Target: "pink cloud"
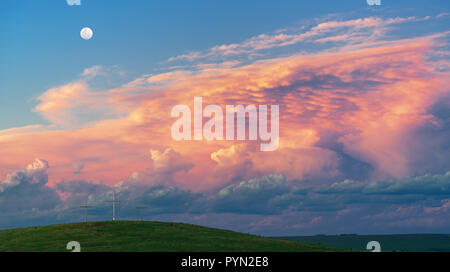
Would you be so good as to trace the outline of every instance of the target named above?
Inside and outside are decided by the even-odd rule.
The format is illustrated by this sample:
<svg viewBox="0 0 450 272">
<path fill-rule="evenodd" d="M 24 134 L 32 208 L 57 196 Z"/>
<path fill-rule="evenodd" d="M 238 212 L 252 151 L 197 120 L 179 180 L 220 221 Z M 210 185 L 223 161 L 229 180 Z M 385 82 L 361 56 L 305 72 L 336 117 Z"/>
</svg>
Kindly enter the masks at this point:
<svg viewBox="0 0 450 272">
<path fill-rule="evenodd" d="M 368 41 L 367 46 L 307 55 L 301 54 L 255 61 L 247 65 L 230 65 L 200 66 L 194 71 L 177 70 L 155 75 L 145 75 L 129 83 L 107 91 L 93 92 L 86 81 L 76 81 L 50 89 L 40 96 L 36 111 L 55 124 L 66 128 L 57 130 L 24 130 L 14 133 L 0 131 L 1 164 L 10 167 L 22 165 L 32 157 L 44 157 L 54 165 L 49 171 L 50 184 L 75 177 L 73 166 L 75 162 L 84 164 L 83 171 L 77 175 L 93 180 L 112 184 L 132 178 L 150 181 L 161 180 L 195 190 L 204 190 L 215 188 L 237 178 L 245 179 L 274 173 L 285 174 L 289 181 L 311 179 L 324 180 L 344 174 L 341 169 L 342 154 L 329 146 L 340 146 L 343 152 L 373 167 L 373 178 L 398 177 L 412 173 L 411 162 L 420 160 L 420 154 L 411 154 L 411 146 L 417 139 L 415 130 L 435 122 L 434 117 L 426 111 L 446 91 L 442 86 L 448 86 L 448 77 L 433 70 L 433 64 L 424 57 L 436 48 L 435 35 L 413 39 L 376 43 Z M 280 104 L 280 147 L 276 152 L 261 153 L 249 142 L 175 142 L 170 135 L 170 127 L 174 121 L 170 116 L 171 108 L 179 103 L 192 107 L 194 96 L 202 96 L 205 104 L 231 105 L 242 104 Z M 369 17 L 368 19 L 319 24 L 313 31 L 342 27 L 364 27 L 393 24 L 402 19 L 384 20 Z M 282 34 L 261 37 L 248 41 L 246 47 L 256 49 L 293 42 L 297 38 Z M 239 50 L 239 46 L 222 46 L 216 50 Z M 87 117 L 97 116 L 93 122 L 79 122 Z M 96 69 L 83 72 L 90 75 L 96 73 Z"/>
</svg>

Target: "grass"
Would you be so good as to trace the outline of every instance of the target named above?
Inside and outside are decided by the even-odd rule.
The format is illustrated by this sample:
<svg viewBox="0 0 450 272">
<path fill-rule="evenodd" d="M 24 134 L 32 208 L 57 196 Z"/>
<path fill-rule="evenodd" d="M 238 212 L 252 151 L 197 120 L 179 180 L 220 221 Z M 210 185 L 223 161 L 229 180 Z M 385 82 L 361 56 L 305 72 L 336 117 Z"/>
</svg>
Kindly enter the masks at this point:
<svg viewBox="0 0 450 272">
<path fill-rule="evenodd" d="M 0 252 L 67 252 L 66 246 L 69 241 L 78 241 L 81 245 L 81 252 L 308 252 L 343 251 L 341 249 L 329 246 L 282 240 L 199 226 L 179 223 L 127 221 L 120 221 L 98 222 L 79 223 L 23 228 L 0 231 Z"/>
</svg>

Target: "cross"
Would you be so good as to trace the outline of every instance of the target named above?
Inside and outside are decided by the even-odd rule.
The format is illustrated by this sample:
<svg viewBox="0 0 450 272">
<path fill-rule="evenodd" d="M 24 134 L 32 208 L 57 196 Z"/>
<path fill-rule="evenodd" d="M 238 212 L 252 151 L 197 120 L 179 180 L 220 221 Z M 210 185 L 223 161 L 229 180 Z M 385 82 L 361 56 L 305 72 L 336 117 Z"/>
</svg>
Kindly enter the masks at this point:
<svg viewBox="0 0 450 272">
<path fill-rule="evenodd" d="M 83 208 L 85 212 L 84 213 L 85 217 L 84 215 L 85 219 L 85 224 L 87 221 L 87 211 L 88 209 L 94 207 L 92 206 L 88 206 L 87 204 L 87 200 L 85 205 L 81 205 L 80 208 Z"/>
<path fill-rule="evenodd" d="M 115 191 L 113 191 L 113 199 L 108 201 L 106 201 L 104 202 L 111 203 L 112 203 L 113 214 L 112 221 L 116 221 L 116 218 L 115 213 L 116 215 L 115 208 L 115 203 L 122 202 L 118 200 L 115 200 Z"/>
<path fill-rule="evenodd" d="M 139 210 L 139 215 L 141 216 L 139 216 L 141 221 L 143 221 L 142 210 L 148 208 L 145 206 L 138 206 L 135 208 Z"/>
</svg>

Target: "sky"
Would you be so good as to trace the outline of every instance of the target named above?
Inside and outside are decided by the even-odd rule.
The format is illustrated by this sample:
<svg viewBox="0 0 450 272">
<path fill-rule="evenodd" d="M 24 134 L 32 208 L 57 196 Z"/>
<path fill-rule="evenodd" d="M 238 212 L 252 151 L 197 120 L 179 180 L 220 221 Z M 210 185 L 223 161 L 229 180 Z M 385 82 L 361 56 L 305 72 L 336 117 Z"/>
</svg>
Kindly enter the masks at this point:
<svg viewBox="0 0 450 272">
<path fill-rule="evenodd" d="M 147 206 L 144 215 L 147 220 L 177 221 L 266 235 L 291 235 L 357 233 L 449 233 L 450 227 L 450 61 L 449 41 L 450 5 L 448 1 L 382 1 L 381 5 L 370 6 L 363 0 L 341 1 L 106 1 L 81 0 L 80 5 L 69 5 L 66 0 L 50 1 L 19 0 L 2 2 L 0 30 L 0 228 L 7 228 L 81 221 L 84 213 L 77 207 L 86 203 L 95 207 L 89 211 L 89 220 L 109 220 L 112 209 L 103 201 L 111 199 L 113 190 L 122 201 L 118 211 L 120 219 L 137 219 L 136 206 Z M 171 109 L 178 104 L 193 106 L 194 97 L 202 97 L 204 105 L 280 105 L 279 146 L 276 151 L 262 152 L 255 141 L 175 141 L 171 136 Z M 91 40 L 81 39 L 80 29 L 90 27 L 94 34 Z"/>
</svg>

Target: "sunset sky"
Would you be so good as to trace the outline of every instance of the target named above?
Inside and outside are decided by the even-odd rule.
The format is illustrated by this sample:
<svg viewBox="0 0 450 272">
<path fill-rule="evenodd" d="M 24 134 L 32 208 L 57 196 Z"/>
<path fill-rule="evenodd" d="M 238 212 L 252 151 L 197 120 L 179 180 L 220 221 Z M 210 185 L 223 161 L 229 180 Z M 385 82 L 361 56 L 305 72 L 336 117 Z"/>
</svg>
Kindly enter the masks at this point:
<svg viewBox="0 0 450 272">
<path fill-rule="evenodd" d="M 90 220 L 108 220 L 111 216 L 110 207 L 103 202 L 110 199 L 114 190 L 122 201 L 118 212 L 121 219 L 137 219 L 136 206 L 145 205 L 146 220 L 177 221 L 267 235 L 295 235 L 325 233 L 406 233 L 429 232 L 448 233 L 450 229 L 450 1 L 382 1 L 382 6 L 369 6 L 365 0 L 339 1 L 164 1 L 82 0 L 79 6 L 70 6 L 63 0 L 54 1 L 18 0 L 2 3 L 0 30 L 0 228 L 5 228 L 79 221 L 83 219 L 79 206 L 85 203 L 96 207 L 90 210 Z M 203 97 L 203 105 L 280 105 L 280 145 L 276 151 L 262 152 L 255 141 L 174 141 L 171 136 L 171 109 L 180 103 L 193 107 L 194 97 Z M 95 33 L 91 40 L 80 39 L 80 29 L 90 27 Z"/>
</svg>

